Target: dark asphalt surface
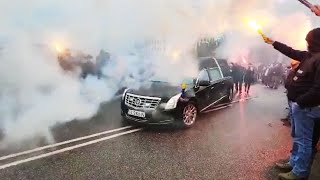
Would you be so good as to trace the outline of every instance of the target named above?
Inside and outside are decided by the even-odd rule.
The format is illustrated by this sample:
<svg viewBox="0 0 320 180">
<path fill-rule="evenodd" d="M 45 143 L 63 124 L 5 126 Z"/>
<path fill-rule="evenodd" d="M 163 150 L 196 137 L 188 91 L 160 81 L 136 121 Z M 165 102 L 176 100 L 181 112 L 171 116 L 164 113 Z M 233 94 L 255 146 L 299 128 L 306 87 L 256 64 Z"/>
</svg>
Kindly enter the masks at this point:
<svg viewBox="0 0 320 180">
<path fill-rule="evenodd" d="M 259 85 L 254 85 L 251 95 L 259 97 L 235 104 L 231 107 L 210 113 L 201 117 L 194 127 L 190 129 L 152 128 L 108 140 L 92 145 L 34 161 L 0 170 L 0 179 L 80 179 L 198 179 L 219 180 L 242 179 L 246 180 L 277 179 L 278 170 L 273 167 L 274 163 L 288 157 L 291 141 L 288 127 L 283 126 L 279 119 L 286 115 L 285 107 L 286 101 L 284 89 L 272 90 Z M 92 120 L 70 122 L 66 125 L 57 126 L 53 131 L 57 142 L 116 128 L 123 126 L 120 120 L 119 101 L 116 100 L 103 106 L 100 112 Z M 318 155 L 313 167 L 310 179 L 320 179 L 320 159 Z M 10 152 L 0 152 L 5 154 Z"/>
</svg>

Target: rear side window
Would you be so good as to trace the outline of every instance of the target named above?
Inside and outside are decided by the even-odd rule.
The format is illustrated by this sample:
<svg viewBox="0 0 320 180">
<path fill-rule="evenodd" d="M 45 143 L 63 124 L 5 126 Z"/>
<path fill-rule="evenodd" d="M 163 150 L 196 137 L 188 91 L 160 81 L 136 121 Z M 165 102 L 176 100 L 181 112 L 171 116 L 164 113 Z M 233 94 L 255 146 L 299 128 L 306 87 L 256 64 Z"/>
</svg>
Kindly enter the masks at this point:
<svg viewBox="0 0 320 180">
<path fill-rule="evenodd" d="M 198 79 L 198 81 L 209 81 L 210 80 L 208 74 L 206 70 L 202 70 L 199 74 Z"/>
<path fill-rule="evenodd" d="M 208 72 L 211 80 L 214 81 L 218 80 L 222 78 L 222 75 L 219 69 L 220 68 L 211 68 L 213 69 L 208 69 Z"/>
</svg>

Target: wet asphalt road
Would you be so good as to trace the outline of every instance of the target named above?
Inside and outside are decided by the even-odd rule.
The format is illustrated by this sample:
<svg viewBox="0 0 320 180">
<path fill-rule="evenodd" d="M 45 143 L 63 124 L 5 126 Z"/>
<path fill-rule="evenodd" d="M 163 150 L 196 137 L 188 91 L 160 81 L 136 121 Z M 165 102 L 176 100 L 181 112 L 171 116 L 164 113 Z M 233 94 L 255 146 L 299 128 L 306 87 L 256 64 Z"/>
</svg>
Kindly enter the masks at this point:
<svg viewBox="0 0 320 180">
<path fill-rule="evenodd" d="M 288 127 L 283 126 L 279 119 L 286 115 L 285 107 L 286 101 L 283 89 L 271 90 L 259 85 L 254 85 L 251 96 L 259 96 L 250 100 L 233 104 L 231 107 L 203 115 L 192 129 L 176 129 L 163 127 L 159 128 L 149 128 L 130 134 L 114 138 L 84 147 L 26 163 L 0 170 L 0 179 L 105 179 L 216 179 L 220 180 L 241 179 L 247 180 L 258 179 L 276 179 L 278 171 L 273 166 L 275 162 L 287 158 L 291 143 Z M 123 126 L 120 120 L 119 99 L 103 106 L 100 112 L 93 119 L 84 121 L 76 121 L 56 127 L 53 131 L 57 142 L 79 137 Z M 319 160 L 313 168 L 313 172 L 319 171 Z M 320 179 L 314 172 L 310 179 Z M 9 154 L 3 150 L 2 154 Z M 45 153 L 45 150 L 37 154 Z M 67 146 L 78 144 L 74 143 Z"/>
</svg>

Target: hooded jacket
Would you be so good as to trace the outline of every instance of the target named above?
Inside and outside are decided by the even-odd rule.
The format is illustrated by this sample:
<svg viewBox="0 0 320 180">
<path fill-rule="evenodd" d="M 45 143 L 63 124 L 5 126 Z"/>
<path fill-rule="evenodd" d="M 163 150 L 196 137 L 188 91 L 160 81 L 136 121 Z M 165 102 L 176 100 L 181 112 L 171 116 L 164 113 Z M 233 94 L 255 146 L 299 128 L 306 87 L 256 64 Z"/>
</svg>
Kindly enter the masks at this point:
<svg viewBox="0 0 320 180">
<path fill-rule="evenodd" d="M 320 105 L 320 27 L 309 32 L 306 38 L 308 45 L 308 51 L 303 51 L 295 50 L 277 41 L 273 43 L 274 48 L 279 51 L 283 54 L 295 60 L 300 61 L 300 65 L 298 67 L 293 73 L 292 78 L 288 79 L 286 86 L 288 92 L 288 96 L 289 100 L 296 102 L 302 107 L 314 107 Z"/>
</svg>

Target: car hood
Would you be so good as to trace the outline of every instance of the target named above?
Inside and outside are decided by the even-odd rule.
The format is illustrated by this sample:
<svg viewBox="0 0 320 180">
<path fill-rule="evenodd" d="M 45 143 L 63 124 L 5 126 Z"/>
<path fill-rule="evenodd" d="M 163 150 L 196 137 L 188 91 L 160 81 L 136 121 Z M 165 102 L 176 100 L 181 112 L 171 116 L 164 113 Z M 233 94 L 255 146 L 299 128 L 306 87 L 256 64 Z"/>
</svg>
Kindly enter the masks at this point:
<svg viewBox="0 0 320 180">
<path fill-rule="evenodd" d="M 171 85 L 167 83 L 153 83 L 147 86 L 143 86 L 139 88 L 135 89 L 130 89 L 126 92 L 130 93 L 143 96 L 159 97 L 165 100 L 166 99 L 168 99 L 180 93 L 181 93 L 182 90 L 180 86 L 177 86 Z"/>
</svg>

